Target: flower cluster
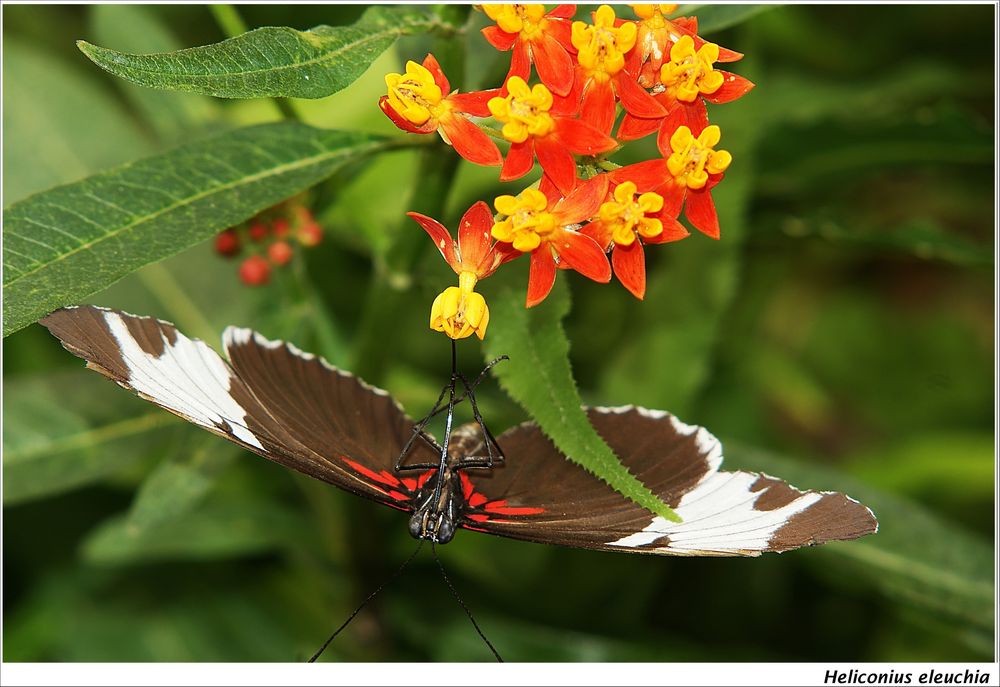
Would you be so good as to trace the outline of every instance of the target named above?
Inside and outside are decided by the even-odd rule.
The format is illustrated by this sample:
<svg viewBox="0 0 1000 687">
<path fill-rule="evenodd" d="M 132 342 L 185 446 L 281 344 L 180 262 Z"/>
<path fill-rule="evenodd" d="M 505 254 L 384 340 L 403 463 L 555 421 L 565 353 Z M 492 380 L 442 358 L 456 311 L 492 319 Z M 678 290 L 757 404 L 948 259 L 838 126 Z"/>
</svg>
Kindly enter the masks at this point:
<svg viewBox="0 0 1000 687">
<path fill-rule="evenodd" d="M 226 258 L 233 258 L 243 253 L 245 248 L 249 254 L 239 265 L 239 279 L 248 286 L 259 286 L 269 283 L 272 267 L 282 267 L 290 262 L 294 255 L 296 243 L 305 247 L 313 247 L 321 242 L 323 233 L 309 209 L 301 204 L 283 204 L 267 210 L 240 225 L 228 228 L 216 236 L 214 246 L 215 252 Z"/>
<path fill-rule="evenodd" d="M 405 73 L 386 75 L 387 93 L 378 104 L 395 125 L 409 133 L 437 133 L 464 158 L 479 165 L 499 166 L 502 182 L 527 176 L 538 161 L 542 178 L 515 195 L 496 196 L 491 208 L 480 200 L 463 217 L 456 242 L 436 219 L 409 213 L 426 230 L 458 277 L 460 286 L 447 288 L 434 302 L 429 325 L 454 339 L 485 334 L 490 312 L 474 286 L 504 263 L 528 253 L 530 262 L 526 306 L 531 307 L 547 298 L 559 269 L 572 269 L 597 282 L 609 282 L 613 274 L 637 299 L 645 297 L 645 247 L 680 240 L 690 234 L 679 218 L 713 239 L 721 236 L 712 193 L 733 160 L 722 148 L 720 127 L 709 123 L 707 105 L 734 101 L 754 87 L 746 78 L 718 69 L 716 65 L 741 59 L 742 55 L 699 38 L 696 18 L 668 18 L 678 5 L 631 5 L 636 19 L 619 18 L 611 6 L 603 5 L 586 21 L 574 21 L 575 5 L 487 5 L 480 7 L 493 23 L 481 32 L 492 47 L 512 54 L 509 69 L 500 88 L 467 93 L 453 91 L 437 60 L 430 54 L 421 63 L 407 62 Z M 627 142 L 655 133 L 659 157 L 622 167 L 607 158 Z"/>
</svg>

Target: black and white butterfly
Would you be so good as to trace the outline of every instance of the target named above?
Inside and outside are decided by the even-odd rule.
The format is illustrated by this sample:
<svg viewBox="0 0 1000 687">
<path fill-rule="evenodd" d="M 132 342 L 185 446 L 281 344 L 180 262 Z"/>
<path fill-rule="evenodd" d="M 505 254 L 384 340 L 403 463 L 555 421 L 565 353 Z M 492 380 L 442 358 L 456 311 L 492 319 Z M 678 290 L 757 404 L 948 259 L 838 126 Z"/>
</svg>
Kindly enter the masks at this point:
<svg viewBox="0 0 1000 687">
<path fill-rule="evenodd" d="M 479 420 L 455 429 L 447 445 L 447 457 L 442 462 L 436 441 L 420 429 L 421 440 L 414 442 L 414 423 L 390 395 L 288 343 L 270 340 L 248 329 L 229 327 L 222 336 L 228 363 L 205 343 L 185 337 L 170 323 L 89 305 L 58 310 L 40 321 L 73 353 L 87 361 L 87 365 L 149 401 L 270 460 L 411 515 L 410 533 L 437 543 L 448 542 L 458 528 L 532 541 L 601 550 L 689 556 L 750 556 L 859 537 L 877 531 L 877 521 L 869 508 L 838 492 L 801 491 L 776 478 L 757 473 L 721 470 L 722 446 L 706 429 L 685 424 L 667 412 L 631 406 L 587 409 L 590 421 L 628 469 L 679 514 L 679 524 L 651 514 L 566 458 L 533 422 L 521 424 L 493 438 Z M 396 462 L 409 444 L 405 465 Z"/>
</svg>

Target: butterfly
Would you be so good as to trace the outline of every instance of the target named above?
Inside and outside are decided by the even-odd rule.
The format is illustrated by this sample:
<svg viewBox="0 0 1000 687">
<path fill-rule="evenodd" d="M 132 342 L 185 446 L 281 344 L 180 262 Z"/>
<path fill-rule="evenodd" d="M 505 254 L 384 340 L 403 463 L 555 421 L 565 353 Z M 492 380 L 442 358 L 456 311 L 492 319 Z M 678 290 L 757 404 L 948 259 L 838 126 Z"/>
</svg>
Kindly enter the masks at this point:
<svg viewBox="0 0 1000 687">
<path fill-rule="evenodd" d="M 878 522 L 869 508 L 841 493 L 798 490 L 777 478 L 754 472 L 722 470 L 722 445 L 707 429 L 683 423 L 670 413 L 633 406 L 587 408 L 588 419 L 625 466 L 679 515 L 680 522 L 672 522 L 641 507 L 565 457 L 534 422 L 524 422 L 493 438 L 476 411 L 477 421 L 451 429 L 444 448 L 387 393 L 287 342 L 271 340 L 247 328 L 227 327 L 222 338 L 228 362 L 204 342 L 184 336 L 170 323 L 92 305 L 58 309 L 40 322 L 88 366 L 145 399 L 264 458 L 376 502 L 410 514 L 409 529 L 413 536 L 443 545 L 463 529 L 529 541 L 598 550 L 691 556 L 753 556 L 837 540 L 851 540 L 877 531 Z"/>
</svg>

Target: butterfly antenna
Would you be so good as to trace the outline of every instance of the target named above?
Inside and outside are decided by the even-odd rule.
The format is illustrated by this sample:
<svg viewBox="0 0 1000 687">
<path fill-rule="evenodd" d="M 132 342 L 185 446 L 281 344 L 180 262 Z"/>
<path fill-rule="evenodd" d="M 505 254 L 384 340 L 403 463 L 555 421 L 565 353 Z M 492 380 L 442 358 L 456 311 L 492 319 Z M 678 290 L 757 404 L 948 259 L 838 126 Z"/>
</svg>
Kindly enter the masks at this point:
<svg viewBox="0 0 1000 687">
<path fill-rule="evenodd" d="M 471 612 L 448 577 L 441 561 L 436 552 L 435 541 L 431 540 L 432 553 L 444 580 L 449 589 L 469 618 L 478 634 L 486 644 L 499 663 L 503 663 L 503 660 L 494 646 L 485 635 L 474 618 Z"/>
<path fill-rule="evenodd" d="M 315 662 L 341 631 L 345 629 L 352 620 L 360 613 L 362 609 L 390 583 L 398 577 L 408 565 L 417 555 L 422 547 L 424 540 L 420 540 L 415 550 L 402 564 L 391 577 L 386 580 L 365 599 L 354 611 L 331 635 L 320 648 L 307 662 L 311 663 Z"/>
</svg>

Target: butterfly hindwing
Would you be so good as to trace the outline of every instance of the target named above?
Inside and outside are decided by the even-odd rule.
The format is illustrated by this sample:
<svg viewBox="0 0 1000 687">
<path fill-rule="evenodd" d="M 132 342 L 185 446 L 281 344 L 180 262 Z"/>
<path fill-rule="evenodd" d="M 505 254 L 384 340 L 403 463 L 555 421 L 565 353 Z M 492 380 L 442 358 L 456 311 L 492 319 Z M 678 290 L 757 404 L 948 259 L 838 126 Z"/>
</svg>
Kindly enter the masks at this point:
<svg viewBox="0 0 1000 687">
<path fill-rule="evenodd" d="M 410 489 L 390 472 L 403 443 L 405 430 L 413 424 L 385 392 L 369 387 L 322 361 L 280 342 L 272 342 L 247 330 L 227 329 L 226 344 L 235 366 L 228 365 L 208 344 L 185 337 L 171 323 L 92 306 L 59 309 L 41 321 L 68 350 L 123 387 L 181 417 L 287 467 L 397 508 L 409 509 Z M 364 421 L 370 412 L 381 424 L 379 436 L 367 444 L 362 434 L 375 434 Z M 338 422 L 324 426 L 315 425 L 318 417 L 334 418 Z M 416 452 L 429 450 L 420 442 L 415 443 Z"/>
<path fill-rule="evenodd" d="M 837 539 L 851 539 L 874 532 L 878 526 L 870 510 L 845 495 L 832 492 L 800 491 L 775 478 L 748 472 L 719 470 L 722 462 L 721 443 L 703 428 L 686 425 L 668 413 L 629 406 L 620 408 L 590 408 L 587 414 L 597 430 L 629 470 L 678 513 L 683 522 L 673 523 L 650 513 L 564 457 L 534 423 L 526 423 L 505 432 L 497 440 L 507 458 L 507 465 L 488 472 L 470 472 L 467 490 L 470 499 L 466 527 L 520 539 L 598 549 L 676 555 L 756 555 L 766 551 L 783 551 Z"/>
</svg>

